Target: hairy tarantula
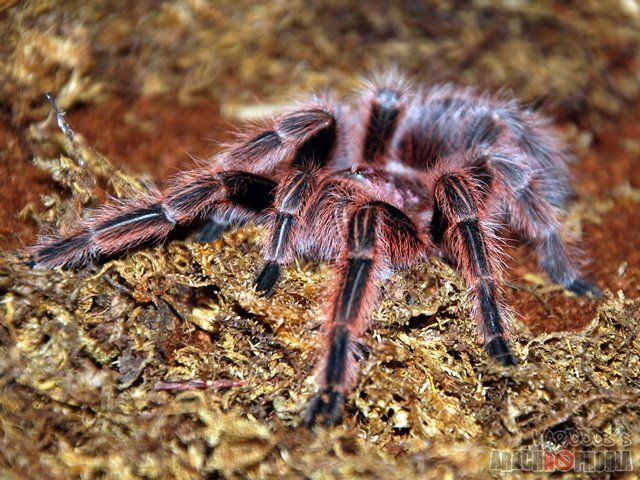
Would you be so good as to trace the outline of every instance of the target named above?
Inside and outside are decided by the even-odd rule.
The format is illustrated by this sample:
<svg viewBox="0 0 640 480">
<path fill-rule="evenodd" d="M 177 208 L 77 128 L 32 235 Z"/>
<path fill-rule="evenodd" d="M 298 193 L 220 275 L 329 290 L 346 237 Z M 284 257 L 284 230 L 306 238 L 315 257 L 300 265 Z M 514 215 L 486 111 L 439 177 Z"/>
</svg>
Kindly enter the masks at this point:
<svg viewBox="0 0 640 480">
<path fill-rule="evenodd" d="M 554 282 L 577 294 L 600 295 L 598 290 L 580 276 L 575 254 L 571 256 L 561 237 L 558 216 L 570 192 L 567 163 L 571 157 L 546 118 L 508 98 L 479 95 L 472 90 L 446 85 L 427 89 L 417 88 L 391 76 L 366 86 L 351 106 L 326 98 L 316 98 L 275 118 L 262 131 L 251 131 L 219 153 L 211 163 L 176 175 L 165 190 L 103 206 L 64 236 L 42 237 L 32 251 L 34 263 L 49 267 L 81 267 L 91 259 L 111 256 L 145 243 L 163 241 L 175 227 L 205 222 L 198 240 L 211 241 L 225 230 L 252 220 L 264 225 L 268 232 L 263 265 L 255 280 L 256 290 L 271 295 L 285 266 L 296 257 L 335 262 L 337 274 L 326 313 L 324 344 L 317 369 L 318 393 L 311 401 L 305 415 L 306 424 L 339 422 L 346 396 L 356 379 L 357 367 L 366 352 L 362 339 L 378 301 L 381 284 L 394 269 L 405 268 L 435 253 L 458 266 L 470 288 L 474 316 L 489 356 L 506 366 L 517 364 L 508 342 L 508 327 L 500 301 L 501 258 L 495 231 L 506 225 L 535 247 L 541 267 Z"/>
</svg>

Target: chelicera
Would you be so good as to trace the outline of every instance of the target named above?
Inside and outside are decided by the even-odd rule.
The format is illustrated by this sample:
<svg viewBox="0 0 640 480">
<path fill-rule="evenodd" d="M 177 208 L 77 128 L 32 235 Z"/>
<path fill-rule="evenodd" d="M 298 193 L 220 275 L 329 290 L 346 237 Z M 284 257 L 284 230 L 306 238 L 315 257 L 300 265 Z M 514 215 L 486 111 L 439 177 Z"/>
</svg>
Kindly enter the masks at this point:
<svg viewBox="0 0 640 480">
<path fill-rule="evenodd" d="M 305 412 L 306 424 L 331 424 L 340 420 L 345 397 L 354 384 L 365 349 L 363 340 L 383 283 L 393 271 L 424 261 L 429 255 L 438 255 L 458 266 L 469 287 L 475 320 L 489 356 L 507 367 L 517 363 L 508 342 L 508 327 L 500 297 L 502 263 L 497 234 L 506 227 L 535 248 L 540 266 L 554 282 L 579 295 L 598 296 L 600 291 L 581 277 L 577 257 L 562 240 L 559 216 L 571 191 L 568 170 L 571 156 L 546 117 L 505 97 L 486 95 L 449 85 L 426 88 L 414 87 L 392 76 L 368 83 L 351 103 L 318 96 L 278 116 L 261 129 L 251 129 L 206 164 L 174 176 L 165 190 L 104 205 L 64 235 L 42 237 L 32 251 L 34 263 L 41 266 L 79 268 L 91 260 L 109 257 L 146 243 L 163 241 L 175 227 L 198 225 L 200 242 L 212 241 L 226 230 L 254 220 L 268 231 L 263 265 L 256 270 L 255 288 L 267 296 L 272 295 L 284 267 L 296 257 L 334 263 L 337 274 L 331 287 L 325 316 L 324 343 L 317 366 L 318 391 Z"/>
</svg>

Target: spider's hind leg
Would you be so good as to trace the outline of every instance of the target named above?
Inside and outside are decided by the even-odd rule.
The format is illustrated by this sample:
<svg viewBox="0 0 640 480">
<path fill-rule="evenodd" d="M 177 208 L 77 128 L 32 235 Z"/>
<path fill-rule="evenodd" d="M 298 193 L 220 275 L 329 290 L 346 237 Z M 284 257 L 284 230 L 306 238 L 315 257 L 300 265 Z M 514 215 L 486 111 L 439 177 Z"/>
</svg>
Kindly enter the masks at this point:
<svg viewBox="0 0 640 480">
<path fill-rule="evenodd" d="M 559 210 L 547 201 L 544 188 L 545 180 L 523 170 L 527 178 L 523 181 L 517 179 L 521 176 L 512 173 L 517 167 L 507 162 L 495 163 L 501 169 L 503 164 L 508 166 L 502 170 L 509 169 L 512 184 L 518 181 L 519 185 L 511 186 L 506 204 L 509 215 L 509 223 L 524 239 L 532 244 L 537 254 L 540 267 L 550 278 L 554 282 L 562 286 L 567 290 L 579 295 L 590 295 L 594 297 L 599 297 L 603 294 L 597 287 L 582 277 L 576 260 L 578 256 L 576 252 L 572 252 L 562 239 L 558 219 Z"/>
<path fill-rule="evenodd" d="M 601 290 L 589 281 L 579 275 L 579 270 L 574 265 L 567 253 L 567 248 L 561 238 L 558 230 L 556 228 L 542 238 L 533 240 L 534 246 L 538 254 L 541 267 L 555 283 L 562 285 L 565 289 L 579 296 L 589 295 L 596 298 L 603 296 Z"/>
<path fill-rule="evenodd" d="M 435 236 L 434 241 L 440 240 L 444 251 L 457 260 L 464 276 L 471 289 L 474 311 L 488 354 L 505 366 L 517 364 L 507 341 L 508 326 L 499 303 L 498 293 L 499 269 L 499 260 L 496 246 L 481 209 L 481 186 L 465 171 L 446 173 L 436 180 L 434 189 L 435 201 L 434 218 L 441 223 L 431 230 L 437 232 L 441 237 Z"/>
</svg>

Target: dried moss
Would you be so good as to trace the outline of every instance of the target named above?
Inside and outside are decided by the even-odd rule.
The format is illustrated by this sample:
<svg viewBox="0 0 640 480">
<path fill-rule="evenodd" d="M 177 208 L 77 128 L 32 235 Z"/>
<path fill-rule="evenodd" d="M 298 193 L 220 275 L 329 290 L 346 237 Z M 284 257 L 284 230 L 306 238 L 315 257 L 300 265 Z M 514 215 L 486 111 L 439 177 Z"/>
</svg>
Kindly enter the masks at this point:
<svg viewBox="0 0 640 480">
<path fill-rule="evenodd" d="M 231 113 L 260 94 L 264 101 L 287 102 L 293 88 L 306 91 L 331 86 L 346 91 L 354 86 L 357 75 L 396 65 L 429 83 L 450 80 L 496 90 L 508 85 L 523 101 L 548 101 L 575 118 L 587 113 L 587 120 L 618 114 L 640 92 L 637 80 L 640 16 L 633 2 L 572 1 L 508 2 L 429 1 L 425 2 L 310 2 L 291 0 L 262 4 L 249 0 L 226 2 L 175 1 L 158 3 L 154 0 L 101 2 L 39 0 L 3 6 L 7 40 L 0 51 L 7 60 L 0 65 L 0 73 L 5 79 L 0 99 L 20 120 L 36 118 L 44 112 L 39 100 L 42 90 L 54 90 L 65 109 L 76 103 L 94 101 L 106 92 L 175 98 L 186 104 L 208 96 L 221 101 Z"/>
<path fill-rule="evenodd" d="M 580 332 L 534 335 L 515 320 L 514 341 L 522 366 L 510 372 L 490 363 L 476 341 L 464 285 L 454 271 L 436 259 L 395 275 L 387 286 L 370 335 L 372 353 L 349 400 L 345 426 L 311 432 L 299 426 L 299 414 L 313 391 L 312 373 L 323 315 L 324 291 L 332 271 L 327 265 L 297 264 L 290 267 L 273 299 L 264 300 L 250 288 L 259 258 L 260 229 L 250 225 L 206 246 L 177 240 L 77 272 L 31 269 L 23 252 L 0 253 L 0 477 L 9 478 L 201 478 L 206 475 L 236 478 L 475 478 L 488 476 L 491 451 L 542 445 L 551 453 L 563 446 L 545 441 L 545 434 L 564 426 L 607 436 L 614 442 L 606 448 L 631 452 L 634 466 L 640 462 L 640 384 L 639 298 L 608 291 L 588 327 Z M 101 185 L 117 197 L 145 188 L 145 183 L 117 169 L 82 141 L 70 148 L 64 136 L 55 133 L 40 93 L 51 89 L 62 106 L 96 102 L 106 93 L 170 96 L 187 103 L 209 95 L 222 101 L 226 111 L 237 112 L 251 91 L 278 103 L 293 85 L 351 87 L 357 73 L 392 62 L 432 80 L 452 79 L 495 88 L 508 84 L 526 101 L 543 97 L 554 102 L 564 114 L 592 120 L 622 111 L 637 92 L 637 14 L 599 2 L 580 2 L 562 8 L 554 3 L 437 2 L 397 6 L 322 3 L 310 10 L 308 3 L 293 0 L 265 5 L 219 2 L 137 2 L 135 7 L 79 2 L 10 2 L 0 8 L 7 26 L 0 67 L 2 112 L 35 154 L 34 160 L 65 192 L 47 196 L 33 215 L 44 226 L 64 228 L 100 197 Z M 637 191 L 628 186 L 611 198 L 589 200 L 572 211 L 571 224 L 578 234 L 582 219 L 598 220 L 614 203 L 637 202 Z M 167 391 L 167 382 L 187 382 L 203 390 Z M 533 284 L 529 289 L 542 300 L 551 294 L 549 286 Z"/>
</svg>

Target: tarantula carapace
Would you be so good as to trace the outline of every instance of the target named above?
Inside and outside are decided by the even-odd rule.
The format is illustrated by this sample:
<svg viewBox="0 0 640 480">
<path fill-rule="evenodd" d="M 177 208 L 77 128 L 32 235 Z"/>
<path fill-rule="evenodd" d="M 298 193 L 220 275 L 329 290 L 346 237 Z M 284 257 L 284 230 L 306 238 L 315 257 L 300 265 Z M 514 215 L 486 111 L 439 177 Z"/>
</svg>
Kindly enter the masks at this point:
<svg viewBox="0 0 640 480">
<path fill-rule="evenodd" d="M 273 292 L 284 267 L 296 257 L 335 262 L 337 273 L 325 313 L 324 344 L 317 367 L 318 394 L 311 400 L 305 415 L 307 424 L 332 424 L 340 419 L 346 394 L 353 385 L 366 350 L 362 340 L 379 298 L 381 286 L 394 269 L 405 268 L 435 253 L 458 266 L 470 288 L 474 316 L 488 354 L 504 365 L 517 364 L 507 339 L 508 327 L 500 302 L 501 256 L 495 232 L 505 225 L 534 246 L 542 269 L 556 282 L 576 294 L 600 295 L 597 289 L 580 276 L 575 254 L 571 255 L 560 234 L 559 214 L 570 192 L 567 166 L 570 155 L 545 117 L 504 97 L 495 97 L 448 85 L 423 90 L 390 77 L 370 83 L 350 105 L 318 97 L 278 116 L 263 129 L 256 129 L 228 146 L 211 162 L 173 177 L 167 189 L 102 207 L 64 235 L 41 238 L 31 252 L 36 265 L 80 267 L 92 259 L 111 256 L 148 242 L 162 242 L 176 226 L 200 225 L 200 241 L 211 241 L 225 230 L 252 220 L 264 225 L 268 232 L 262 269 L 256 274 L 255 288 L 267 296 Z"/>
</svg>

